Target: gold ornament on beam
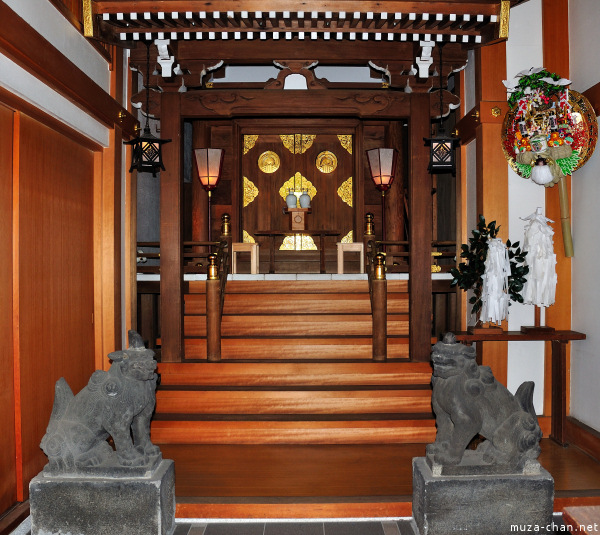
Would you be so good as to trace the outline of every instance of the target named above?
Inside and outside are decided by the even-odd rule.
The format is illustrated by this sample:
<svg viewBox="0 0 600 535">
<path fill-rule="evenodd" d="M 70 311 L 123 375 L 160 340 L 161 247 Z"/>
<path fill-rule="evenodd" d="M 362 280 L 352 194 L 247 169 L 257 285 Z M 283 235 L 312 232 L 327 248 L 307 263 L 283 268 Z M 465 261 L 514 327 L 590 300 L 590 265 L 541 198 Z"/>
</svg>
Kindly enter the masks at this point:
<svg viewBox="0 0 600 535">
<path fill-rule="evenodd" d="M 341 239 L 341 243 L 353 243 L 353 230 L 351 230 Z"/>
<path fill-rule="evenodd" d="M 317 169 L 323 173 L 327 174 L 333 172 L 337 167 L 338 162 L 335 154 L 329 151 L 323 151 L 317 156 L 316 161 L 316 165 Z"/>
<path fill-rule="evenodd" d="M 302 154 L 311 147 L 317 135 L 301 134 L 292 134 L 290 135 L 280 135 L 283 145 L 293 154 Z"/>
<path fill-rule="evenodd" d="M 352 135 L 337 135 L 338 138 L 342 147 L 350 154 L 352 154 L 353 148 L 353 146 Z"/>
<path fill-rule="evenodd" d="M 340 185 L 337 191 L 338 196 L 347 204 L 351 207 L 353 206 L 353 182 L 352 177 L 350 177 Z"/>
<path fill-rule="evenodd" d="M 255 184 L 246 177 L 244 175 L 243 180 L 243 186 L 244 190 L 243 201 L 243 206 L 245 207 L 249 205 L 258 195 L 259 191 Z"/>
<path fill-rule="evenodd" d="M 243 154 L 247 154 L 255 145 L 255 144 L 259 137 L 258 135 L 244 135 L 243 138 L 244 146 L 243 150 Z"/>
</svg>

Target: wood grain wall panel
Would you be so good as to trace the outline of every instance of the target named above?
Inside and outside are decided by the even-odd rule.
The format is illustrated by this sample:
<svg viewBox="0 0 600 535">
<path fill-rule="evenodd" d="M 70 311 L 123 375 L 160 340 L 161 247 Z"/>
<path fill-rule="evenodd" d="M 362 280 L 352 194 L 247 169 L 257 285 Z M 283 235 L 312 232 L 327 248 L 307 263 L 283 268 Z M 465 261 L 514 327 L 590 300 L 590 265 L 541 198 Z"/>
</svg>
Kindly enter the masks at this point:
<svg viewBox="0 0 600 535">
<path fill-rule="evenodd" d="M 24 486 L 47 462 L 38 445 L 45 431 L 53 404 L 55 381 L 64 376 L 75 393 L 86 384 L 94 368 L 93 293 L 93 153 L 27 116 L 22 116 L 20 137 L 19 186 L 20 190 L 19 245 L 20 266 L 19 271 L 20 343 L 23 473 Z"/>
<path fill-rule="evenodd" d="M 14 367 L 13 352 L 13 332 L 12 295 L 13 288 L 12 267 L 12 257 L 13 239 L 12 235 L 13 161 L 13 110 L 0 105 L 0 215 L 0 286 L 0 341 L 0 370 L 0 418 L 3 423 L 3 430 L 0 442 L 0 508 L 0 514 L 17 501 L 15 453 L 14 391 L 13 376 Z"/>
</svg>

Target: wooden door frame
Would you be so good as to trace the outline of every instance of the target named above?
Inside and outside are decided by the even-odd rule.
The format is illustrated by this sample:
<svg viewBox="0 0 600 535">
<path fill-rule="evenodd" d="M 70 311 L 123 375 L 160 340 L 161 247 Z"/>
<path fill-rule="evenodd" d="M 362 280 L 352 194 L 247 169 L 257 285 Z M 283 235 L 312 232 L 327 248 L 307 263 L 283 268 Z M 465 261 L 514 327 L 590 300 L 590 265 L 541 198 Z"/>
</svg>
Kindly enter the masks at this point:
<svg viewBox="0 0 600 535">
<path fill-rule="evenodd" d="M 429 93 L 408 93 L 384 90 L 331 89 L 323 90 L 215 89 L 178 93 L 179 87 L 174 83 L 165 86 L 159 102 L 153 101 L 160 109 L 168 100 L 170 114 L 163 109 L 157 113 L 168 118 L 169 128 L 163 131 L 163 135 L 180 133 L 183 119 L 228 119 L 241 120 L 247 117 L 262 117 L 267 121 L 284 116 L 290 119 L 338 118 L 388 120 L 408 120 L 409 131 L 411 196 L 415 199 L 411 204 L 411 213 L 423 215 L 424 224 L 411 225 L 410 277 L 412 288 L 420 290 L 411 292 L 409 307 L 411 316 L 410 338 L 411 358 L 417 361 L 428 361 L 430 357 L 432 305 L 431 300 L 432 286 L 430 269 L 432 226 L 431 215 L 431 176 L 427 170 L 429 152 L 422 139 L 430 133 L 431 105 Z M 180 259 L 161 256 L 161 287 L 164 279 L 169 281 L 169 291 L 178 294 L 167 299 L 161 299 L 160 312 L 163 319 L 162 333 L 162 358 L 164 362 L 182 361 L 184 357 L 182 309 L 183 280 Z M 169 191 L 173 198 L 180 196 L 182 187 L 173 177 L 182 176 L 180 151 L 173 149 L 164 152 L 164 161 L 167 171 L 168 181 L 161 176 L 161 196 Z M 167 207 L 169 213 L 161 213 L 161 235 L 174 237 L 181 234 L 181 203 L 173 203 Z M 361 146 L 356 152 L 356 168 L 360 169 Z M 232 203 L 239 207 L 238 192 L 232 194 Z M 171 115 L 176 109 L 180 110 L 177 117 Z M 179 105 L 173 105 L 175 99 L 179 99 Z M 292 110 L 284 115 L 281 110 Z M 235 132 L 239 144 L 239 132 Z"/>
</svg>

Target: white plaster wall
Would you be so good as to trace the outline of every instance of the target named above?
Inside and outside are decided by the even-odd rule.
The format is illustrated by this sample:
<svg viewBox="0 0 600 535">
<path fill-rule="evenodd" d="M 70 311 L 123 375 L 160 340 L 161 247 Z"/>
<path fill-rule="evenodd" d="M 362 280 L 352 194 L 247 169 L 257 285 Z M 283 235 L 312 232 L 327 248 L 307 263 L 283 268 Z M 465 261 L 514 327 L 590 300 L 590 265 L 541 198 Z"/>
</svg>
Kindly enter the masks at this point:
<svg viewBox="0 0 600 535">
<path fill-rule="evenodd" d="M 47 0 L 5 0 L 5 3 L 51 43 L 101 87 L 106 90 L 110 83 L 110 75 L 107 62 Z M 109 146 L 109 129 L 97 121 L 67 99 L 46 85 L 5 56 L 0 54 L 0 85 L 45 112 L 103 146 Z"/>
<path fill-rule="evenodd" d="M 48 0 L 2 0 L 6 4 L 80 69 L 106 91 L 109 91 L 110 74 L 107 62 L 96 50 Z"/>
<path fill-rule="evenodd" d="M 596 151 L 584 166 L 573 174 L 571 199 L 573 235 L 575 256 L 572 261 L 572 329 L 586 333 L 586 341 L 572 342 L 571 361 L 571 399 L 570 412 L 572 416 L 600 432 L 600 389 L 598 385 L 600 378 L 600 286 L 597 280 L 597 273 L 600 262 L 600 250 L 596 225 L 598 220 L 598 202 L 600 198 L 600 148 L 596 146 Z M 570 64 L 570 78 L 573 82 L 571 86 L 574 90 L 582 92 L 600 81 L 600 73 L 595 55 L 600 46 L 600 12 L 597 0 L 577 0 L 569 2 Z"/>
</svg>

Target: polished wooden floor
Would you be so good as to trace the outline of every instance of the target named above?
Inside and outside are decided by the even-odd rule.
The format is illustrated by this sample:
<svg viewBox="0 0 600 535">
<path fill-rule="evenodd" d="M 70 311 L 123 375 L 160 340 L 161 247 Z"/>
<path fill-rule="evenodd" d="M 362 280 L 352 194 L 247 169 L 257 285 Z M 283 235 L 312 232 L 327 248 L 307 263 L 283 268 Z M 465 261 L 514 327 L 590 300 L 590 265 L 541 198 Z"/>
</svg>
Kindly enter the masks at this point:
<svg viewBox="0 0 600 535">
<path fill-rule="evenodd" d="M 404 503 L 408 512 L 412 495 L 411 457 L 424 455 L 425 444 L 401 444 L 397 445 L 286 446 L 216 445 L 204 446 L 200 452 L 197 445 L 193 449 L 193 458 L 186 458 L 185 446 L 163 446 L 163 455 L 168 458 L 172 448 L 178 448 L 178 464 L 176 468 L 176 491 L 179 511 L 194 510 L 193 504 L 265 504 L 368 503 Z M 554 476 L 556 510 L 575 503 L 600 504 L 600 463 L 574 446 L 562 447 L 548 439 L 543 439 L 540 463 Z"/>
</svg>

